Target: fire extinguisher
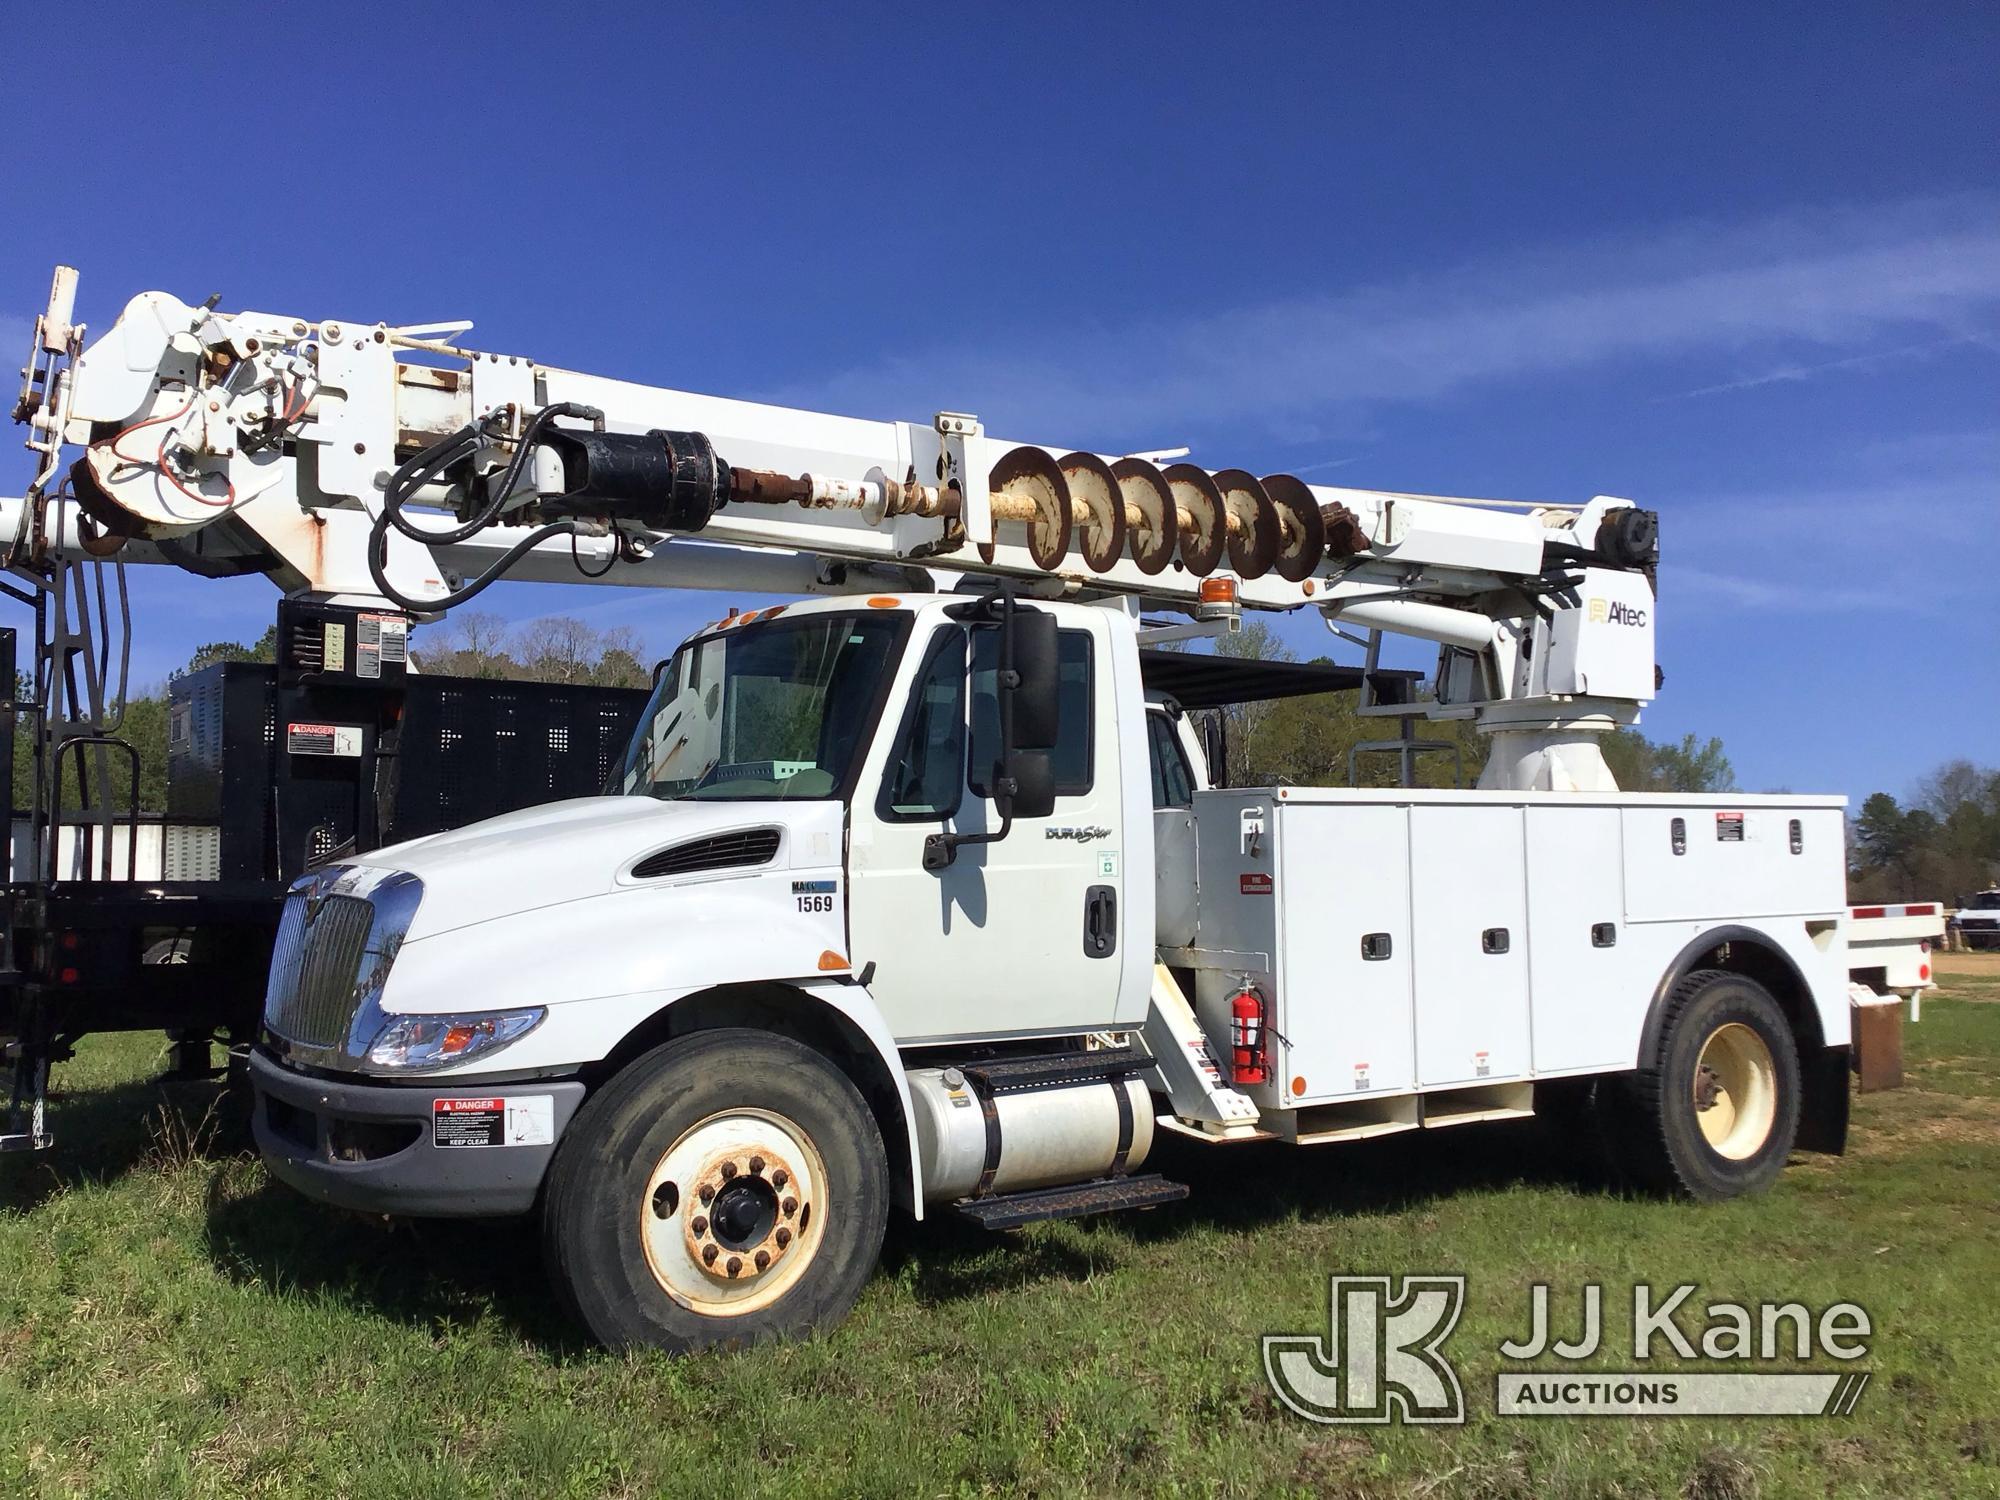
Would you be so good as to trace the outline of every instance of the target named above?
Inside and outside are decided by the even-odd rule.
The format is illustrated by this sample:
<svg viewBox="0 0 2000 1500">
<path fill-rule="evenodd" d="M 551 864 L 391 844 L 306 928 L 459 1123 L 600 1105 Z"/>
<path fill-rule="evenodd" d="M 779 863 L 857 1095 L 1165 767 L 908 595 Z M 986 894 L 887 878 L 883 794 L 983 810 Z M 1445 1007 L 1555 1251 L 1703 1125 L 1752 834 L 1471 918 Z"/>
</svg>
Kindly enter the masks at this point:
<svg viewBox="0 0 2000 1500">
<path fill-rule="evenodd" d="M 1266 1083 L 1269 1077 L 1266 1043 L 1266 1019 L 1263 999 L 1255 988 L 1246 984 L 1231 999 L 1231 1064 L 1232 1082 L 1241 1085 Z"/>
</svg>

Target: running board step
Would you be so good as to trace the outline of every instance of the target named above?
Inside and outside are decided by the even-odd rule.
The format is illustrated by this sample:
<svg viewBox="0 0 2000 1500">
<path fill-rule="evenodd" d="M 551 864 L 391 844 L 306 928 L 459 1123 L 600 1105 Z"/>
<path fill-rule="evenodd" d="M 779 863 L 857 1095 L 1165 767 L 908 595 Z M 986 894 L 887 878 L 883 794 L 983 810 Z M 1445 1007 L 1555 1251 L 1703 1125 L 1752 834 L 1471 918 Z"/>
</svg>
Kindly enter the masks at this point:
<svg viewBox="0 0 2000 1500">
<path fill-rule="evenodd" d="M 1065 1052 L 960 1065 L 960 1071 L 987 1095 L 999 1095 L 1108 1080 L 1145 1072 L 1157 1066 L 1156 1059 L 1130 1046 L 1078 1052 Z"/>
<path fill-rule="evenodd" d="M 1070 1219 L 1123 1210 L 1145 1208 L 1185 1199 L 1190 1193 L 1187 1185 L 1168 1181 L 1156 1173 L 1104 1179 L 974 1199 L 961 1199 L 955 1205 L 958 1211 L 989 1230 L 1007 1230 L 1038 1222 Z"/>
</svg>

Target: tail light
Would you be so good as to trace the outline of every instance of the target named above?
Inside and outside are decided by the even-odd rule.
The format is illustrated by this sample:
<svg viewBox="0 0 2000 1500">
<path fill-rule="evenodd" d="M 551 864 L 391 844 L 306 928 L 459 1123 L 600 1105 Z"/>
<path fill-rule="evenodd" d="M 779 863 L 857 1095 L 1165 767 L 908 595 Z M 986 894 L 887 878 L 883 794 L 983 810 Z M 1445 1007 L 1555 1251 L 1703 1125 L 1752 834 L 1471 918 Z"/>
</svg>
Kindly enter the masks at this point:
<svg viewBox="0 0 2000 1500">
<path fill-rule="evenodd" d="M 1267 1083 L 1270 1077 L 1266 1043 L 1267 1028 L 1264 1001 L 1255 987 L 1244 986 L 1231 999 L 1231 1074 L 1233 1082 L 1240 1085 Z"/>
</svg>

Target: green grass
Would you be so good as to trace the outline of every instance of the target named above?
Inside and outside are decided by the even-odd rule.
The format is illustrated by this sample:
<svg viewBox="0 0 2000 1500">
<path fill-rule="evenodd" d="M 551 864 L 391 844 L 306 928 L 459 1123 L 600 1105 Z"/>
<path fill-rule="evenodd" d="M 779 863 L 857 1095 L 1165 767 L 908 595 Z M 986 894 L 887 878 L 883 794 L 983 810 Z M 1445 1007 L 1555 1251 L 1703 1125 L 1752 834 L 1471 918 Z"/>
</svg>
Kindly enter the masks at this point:
<svg viewBox="0 0 2000 1500">
<path fill-rule="evenodd" d="M 1616 1196 L 1527 1127 L 1480 1127 L 1314 1152 L 1167 1144 L 1156 1163 L 1196 1189 L 1185 1206 L 991 1240 L 954 1224 L 893 1225 L 883 1269 L 843 1328 L 807 1344 L 688 1359 L 606 1356 L 574 1338 L 545 1293 L 532 1232 L 516 1224 L 372 1225 L 313 1207 L 271 1184 L 255 1159 L 187 1137 L 213 1095 L 184 1091 L 163 1115 L 157 1038 L 100 1038 L 61 1071 L 55 1154 L 0 1162 L 0 1488 L 10 1493 L 412 1495 L 1215 1493 L 1739 1496 L 2000 1494 L 2000 1006 L 1935 1001 L 1909 1036 L 1911 1088 L 1857 1100 L 1853 1150 L 1844 1160 L 1801 1156 L 1768 1197 L 1706 1209 Z M 1873 1383 L 1852 1418 L 1813 1421 L 1501 1420 L 1491 1414 L 1499 1339 L 1523 1330 L 1529 1284 L 1592 1281 L 1697 1282 L 1713 1298 L 1862 1302 L 1874 1316 Z M 1464 1428 L 1316 1427 L 1275 1403 L 1260 1374 L 1259 1334 L 1312 1329 L 1323 1316 L 1329 1272 L 1465 1271 L 1469 1307 L 1450 1344 L 1473 1411 Z M 1613 1336 L 1606 1368 L 1630 1364 L 1624 1338 Z"/>
</svg>

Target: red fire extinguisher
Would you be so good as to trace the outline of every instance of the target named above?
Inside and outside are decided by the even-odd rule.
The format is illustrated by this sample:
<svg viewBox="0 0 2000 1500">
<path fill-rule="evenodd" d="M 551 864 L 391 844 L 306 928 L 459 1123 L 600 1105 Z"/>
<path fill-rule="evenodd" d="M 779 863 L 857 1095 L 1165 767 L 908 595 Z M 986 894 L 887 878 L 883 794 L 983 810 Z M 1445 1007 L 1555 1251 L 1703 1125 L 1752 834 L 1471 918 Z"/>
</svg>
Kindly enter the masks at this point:
<svg viewBox="0 0 2000 1500">
<path fill-rule="evenodd" d="M 1245 985 L 1231 1000 L 1231 1080 L 1238 1085 L 1266 1083 L 1269 1078 L 1264 1001 L 1255 988 Z"/>
</svg>

